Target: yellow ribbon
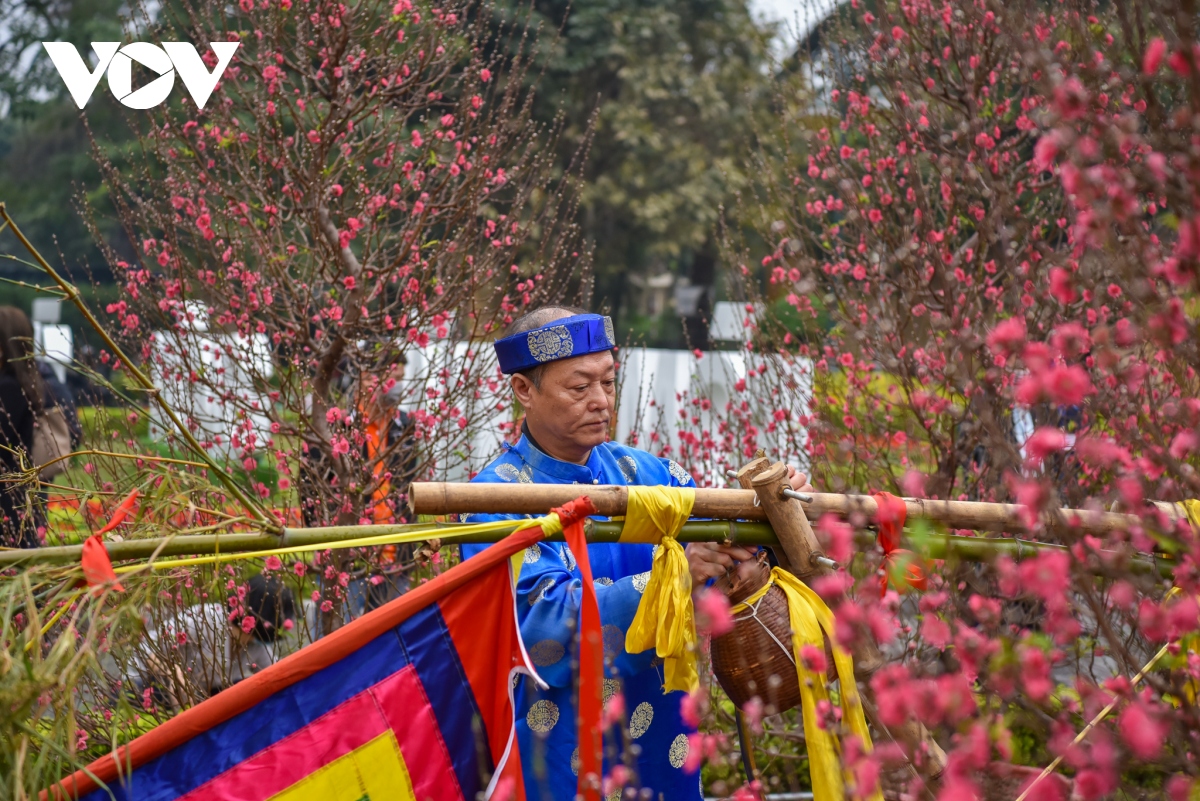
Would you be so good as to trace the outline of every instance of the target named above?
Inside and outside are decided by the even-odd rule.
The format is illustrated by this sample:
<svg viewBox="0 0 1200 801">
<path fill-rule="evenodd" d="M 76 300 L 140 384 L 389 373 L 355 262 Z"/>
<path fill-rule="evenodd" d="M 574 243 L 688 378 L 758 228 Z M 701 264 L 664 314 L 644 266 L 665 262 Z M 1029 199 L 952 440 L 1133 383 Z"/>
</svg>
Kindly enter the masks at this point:
<svg viewBox="0 0 1200 801">
<path fill-rule="evenodd" d="M 779 568 L 773 568 L 769 582 L 758 592 L 732 608 L 733 615 L 748 611 L 766 594 L 772 585 L 779 586 L 787 598 L 792 636 L 792 646 L 801 695 L 806 747 L 808 753 L 814 801 L 843 801 L 845 785 L 853 779 L 842 763 L 840 742 L 834 734 L 818 725 L 817 704 L 829 698 L 826 676 L 807 669 L 800 655 L 803 645 L 811 645 L 823 651 L 826 636 L 832 644 L 833 659 L 840 685 L 840 697 L 844 723 L 860 740 L 864 751 L 870 752 L 873 748 L 855 681 L 852 656 L 836 644 L 833 614 L 821 597 L 801 581 Z M 883 795 L 877 790 L 869 797 L 875 801 L 881 801 Z"/>
<path fill-rule="evenodd" d="M 1193 499 L 1183 501 L 1181 504 L 1189 521 L 1196 532 L 1200 535 L 1200 500 Z M 1187 680 L 1184 684 L 1184 696 L 1189 704 L 1194 705 L 1200 695 L 1200 685 L 1194 680 Z M 1200 635 L 1193 633 L 1184 636 L 1181 640 L 1182 649 L 1184 654 L 1200 647 Z M 1168 600 L 1179 593 L 1179 587 L 1173 587 L 1164 600 Z"/>
<path fill-rule="evenodd" d="M 623 543 L 659 543 L 660 547 L 654 557 L 651 573 L 634 618 L 626 635 L 626 651 L 636 654 L 654 647 L 657 656 L 664 660 L 664 692 L 675 690 L 693 692 L 699 685 L 697 666 L 697 638 L 691 594 L 691 576 L 684 550 L 675 538 L 691 513 L 695 495 L 693 488 L 630 486 L 626 518 L 620 539 Z"/>
<path fill-rule="evenodd" d="M 81 589 L 72 594 L 64 601 L 60 607 L 41 629 L 38 638 L 29 640 L 26 644 L 24 650 L 27 652 L 45 636 L 51 628 L 71 607 L 79 597 L 83 594 L 84 590 Z"/>
<path fill-rule="evenodd" d="M 250 552 L 238 552 L 174 559 L 159 560 L 142 564 L 127 565 L 113 568 L 116 574 L 125 574 L 146 568 L 157 570 L 205 564 L 216 564 L 231 561 L 264 558 L 268 556 L 405 543 L 419 542 L 434 539 L 453 541 L 474 535 L 509 530 L 514 532 L 541 525 L 548 537 L 562 531 L 562 526 L 556 513 L 547 516 L 519 521 L 507 520 L 492 521 L 444 529 L 433 525 L 417 531 L 391 533 L 346 540 L 340 540 L 282 547 Z M 514 521 L 519 524 L 514 528 Z"/>
<path fill-rule="evenodd" d="M 1200 532 L 1200 500 L 1194 499 L 1182 501 L 1186 516 L 1189 521 L 1196 530 Z"/>
<path fill-rule="evenodd" d="M 519 526 L 513 533 L 529 528 L 536 524 L 541 525 L 545 535 L 549 537 L 563 531 L 561 520 L 556 512 L 552 512 L 541 518 L 529 521 L 529 525 Z M 519 580 L 524 562 L 525 551 L 521 550 L 513 554 L 510 558 L 510 562 L 514 584 Z M 539 548 L 536 544 L 532 548 Z M 475 524 L 479 525 L 489 525 L 487 524 Z"/>
<path fill-rule="evenodd" d="M 693 488 L 657 486 L 629 486 L 627 511 L 619 542 L 659 544 L 665 538 L 674 539 L 690 516 L 694 504 L 695 492 Z"/>
</svg>

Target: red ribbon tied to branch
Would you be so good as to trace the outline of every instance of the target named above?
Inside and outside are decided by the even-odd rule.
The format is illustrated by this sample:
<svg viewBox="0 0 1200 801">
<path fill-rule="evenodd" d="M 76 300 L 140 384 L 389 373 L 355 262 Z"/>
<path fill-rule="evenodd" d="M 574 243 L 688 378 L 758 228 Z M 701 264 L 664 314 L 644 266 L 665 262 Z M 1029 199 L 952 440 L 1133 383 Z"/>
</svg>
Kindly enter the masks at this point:
<svg viewBox="0 0 1200 801">
<path fill-rule="evenodd" d="M 98 533 L 102 535 L 115 529 L 128 518 L 132 515 L 136 514 L 136 504 L 140 493 L 138 489 L 134 488 L 122 501 L 114 511 L 112 516 L 109 521 Z"/>
<path fill-rule="evenodd" d="M 881 581 L 881 597 L 886 595 L 889 579 L 902 568 L 908 585 L 916 590 L 925 591 L 928 585 L 927 578 L 919 557 L 911 551 L 900 548 L 901 536 L 906 519 L 907 507 L 903 499 L 886 492 L 880 492 L 872 495 L 877 504 L 878 542 L 884 553 Z"/>
<path fill-rule="evenodd" d="M 127 495 L 117 507 L 106 525 L 84 542 L 81 557 L 81 565 L 85 579 L 93 595 L 97 595 L 102 587 L 109 584 L 114 590 L 124 591 L 122 585 L 118 582 L 104 543 L 103 535 L 115 529 L 123 522 L 135 514 L 139 491 L 136 487 Z"/>
<path fill-rule="evenodd" d="M 100 587 L 111 584 L 112 589 L 119 591 L 124 591 L 122 585 L 118 582 L 101 535 L 97 534 L 88 538 L 83 545 L 81 559 L 81 564 L 85 579 L 93 594 L 98 596 Z"/>
<path fill-rule="evenodd" d="M 563 525 L 565 539 L 575 558 L 582 580 L 578 735 L 580 766 L 577 793 L 586 801 L 599 801 L 602 772 L 602 729 L 603 645 L 599 609 L 593 581 L 583 520 L 599 512 L 589 497 L 583 496 L 559 508 L 553 509 Z"/>
</svg>

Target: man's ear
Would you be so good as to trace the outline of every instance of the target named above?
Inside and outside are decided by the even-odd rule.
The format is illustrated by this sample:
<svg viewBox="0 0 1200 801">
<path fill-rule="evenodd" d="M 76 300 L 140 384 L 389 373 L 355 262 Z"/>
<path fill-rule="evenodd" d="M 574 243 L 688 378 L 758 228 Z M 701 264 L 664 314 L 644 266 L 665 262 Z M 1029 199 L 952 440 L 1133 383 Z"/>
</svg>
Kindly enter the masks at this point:
<svg viewBox="0 0 1200 801">
<path fill-rule="evenodd" d="M 529 408 L 532 397 L 536 390 L 531 380 L 525 376 L 519 373 L 514 373 L 510 378 L 510 385 L 516 398 L 524 408 Z"/>
</svg>

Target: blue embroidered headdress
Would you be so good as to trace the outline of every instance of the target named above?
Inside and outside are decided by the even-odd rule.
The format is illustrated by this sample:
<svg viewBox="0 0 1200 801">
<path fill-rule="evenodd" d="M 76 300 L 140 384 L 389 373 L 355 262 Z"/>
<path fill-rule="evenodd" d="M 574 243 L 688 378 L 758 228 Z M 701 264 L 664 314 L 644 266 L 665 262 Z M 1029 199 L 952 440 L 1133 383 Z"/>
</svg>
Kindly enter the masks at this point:
<svg viewBox="0 0 1200 801">
<path fill-rule="evenodd" d="M 581 314 L 552 321 L 544 326 L 497 340 L 494 345 L 501 370 L 504 374 L 510 374 L 562 359 L 610 350 L 616 346 L 613 324 L 610 317 L 596 314 Z"/>
</svg>

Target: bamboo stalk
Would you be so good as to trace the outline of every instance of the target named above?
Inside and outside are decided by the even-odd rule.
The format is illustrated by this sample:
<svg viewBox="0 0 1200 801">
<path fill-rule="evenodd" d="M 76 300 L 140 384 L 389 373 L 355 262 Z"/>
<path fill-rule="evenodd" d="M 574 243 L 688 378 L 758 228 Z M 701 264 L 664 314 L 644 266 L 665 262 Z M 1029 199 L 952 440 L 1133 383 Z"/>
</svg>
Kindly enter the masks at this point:
<svg viewBox="0 0 1200 801">
<path fill-rule="evenodd" d="M 452 535 L 462 524 L 452 523 L 421 523 L 411 524 L 286 528 L 282 536 L 248 533 L 209 535 L 186 535 L 103 543 L 112 561 L 143 560 L 157 552 L 159 556 L 182 556 L 259 551 L 284 547 L 330 543 L 381 535 L 428 531 L 431 539 Z M 730 538 L 748 545 L 777 544 L 773 531 L 766 524 L 723 521 L 697 521 L 686 524 L 678 539 L 683 542 L 719 542 Z M 21 565 L 78 563 L 81 557 L 82 545 L 0 550 L 0 569 Z M 622 526 L 620 522 L 588 521 L 588 539 L 594 542 L 618 542 Z M 459 538 L 455 542 L 496 543 L 516 528 L 518 521 L 514 521 L 512 528 L 468 538 Z M 563 541 L 562 534 L 546 538 L 553 541 Z"/>
<path fill-rule="evenodd" d="M 410 504 L 416 513 L 436 515 L 455 513 L 540 514 L 551 508 L 560 506 L 586 493 L 603 516 L 624 515 L 628 499 L 627 487 L 599 485 L 583 487 L 575 485 L 511 484 L 416 482 L 410 486 Z M 939 522 L 953 528 L 987 531 L 1027 531 L 1019 505 L 1011 504 L 905 498 L 908 520 L 921 519 Z M 1042 521 L 1047 531 L 1058 533 L 1086 533 L 1102 535 L 1143 525 L 1142 519 L 1135 515 L 1076 509 L 1061 509 L 1048 514 Z M 695 492 L 694 516 L 723 519 L 766 520 L 763 507 L 755 505 L 756 494 L 752 490 L 699 488 Z M 812 502 L 804 505 L 808 518 L 816 519 L 827 513 L 846 518 L 858 514 L 871 521 L 877 514 L 877 504 L 872 496 L 812 492 Z"/>
<path fill-rule="evenodd" d="M 161 546 L 160 556 L 184 556 L 266 550 L 292 545 L 296 546 L 353 539 L 369 536 L 394 533 L 398 534 L 428 529 L 433 537 L 440 524 L 414 524 L 406 525 L 343 526 L 337 527 L 284 529 L 283 536 L 260 533 L 242 533 L 207 535 L 183 535 L 158 538 L 137 539 L 103 543 L 111 560 L 147 560 Z M 34 564 L 67 564 L 80 561 L 83 545 L 72 545 L 27 549 L 0 550 L 0 568 Z"/>
<path fill-rule="evenodd" d="M 116 561 L 146 560 L 153 556 L 186 556 L 268 550 L 282 547 L 321 544 L 335 545 L 339 542 L 371 536 L 429 531 L 430 539 L 451 537 L 462 524 L 446 523 L 286 528 L 282 537 L 263 534 L 200 535 L 142 539 L 104 543 L 111 560 Z M 1018 559 L 1045 551 L 1066 551 L 1066 546 L 1008 538 L 984 538 L 942 535 L 923 537 L 918 546 L 926 559 L 954 558 L 975 562 L 986 562 L 1003 555 Z M 686 522 L 678 538 L 682 542 L 730 542 L 751 546 L 777 546 L 779 542 L 772 528 L 766 523 L 711 520 Z M 81 561 L 82 545 L 20 550 L 0 550 L 0 569 L 38 564 L 72 564 Z M 591 543 L 614 543 L 619 541 L 623 524 L 618 521 L 587 520 L 586 524 L 587 538 Z M 1168 559 L 1137 556 L 1129 560 L 1128 567 L 1133 573 L 1171 576 L 1174 564 Z M 455 543 L 495 543 L 508 535 L 512 529 L 454 539 Z M 865 532 L 856 537 L 856 544 L 863 549 L 874 547 L 874 537 Z M 560 533 L 546 538 L 551 541 L 563 541 Z M 1099 567 L 1089 566 L 1092 572 L 1102 572 Z"/>
</svg>

